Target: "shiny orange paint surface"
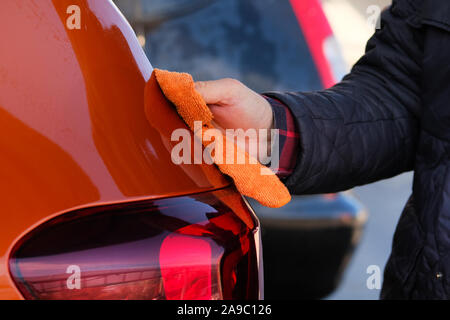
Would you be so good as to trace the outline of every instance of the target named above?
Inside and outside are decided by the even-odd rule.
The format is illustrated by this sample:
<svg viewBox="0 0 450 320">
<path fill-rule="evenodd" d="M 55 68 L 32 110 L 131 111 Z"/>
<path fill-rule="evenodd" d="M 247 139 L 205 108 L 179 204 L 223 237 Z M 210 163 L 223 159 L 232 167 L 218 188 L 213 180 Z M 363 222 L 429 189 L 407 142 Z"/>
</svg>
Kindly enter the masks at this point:
<svg viewBox="0 0 450 320">
<path fill-rule="evenodd" d="M 95 205 L 193 193 L 222 187 L 230 183 L 217 170 L 205 165 L 176 165 L 171 162 L 170 151 L 173 143 L 168 138 L 173 127 L 186 127 L 175 113 L 156 128 L 150 125 L 144 115 L 144 87 L 152 72 L 152 67 L 139 45 L 133 31 L 110 0 L 1 0 L 0 5 L 0 299 L 21 299 L 20 295 L 10 279 L 7 262 L 11 248 L 18 239 L 33 228 L 50 218 L 73 209 Z M 81 30 L 69 30 L 66 26 L 69 5 L 78 5 L 81 10 Z M 169 104 L 155 92 L 155 108 L 172 108 Z"/>
</svg>

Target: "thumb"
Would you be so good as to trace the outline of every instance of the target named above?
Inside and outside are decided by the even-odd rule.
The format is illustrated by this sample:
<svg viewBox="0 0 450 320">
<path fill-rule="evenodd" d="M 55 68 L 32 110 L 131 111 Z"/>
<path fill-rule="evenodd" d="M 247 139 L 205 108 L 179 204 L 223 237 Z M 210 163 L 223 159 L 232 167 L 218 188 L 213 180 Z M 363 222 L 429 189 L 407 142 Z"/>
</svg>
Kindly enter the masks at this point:
<svg viewBox="0 0 450 320">
<path fill-rule="evenodd" d="M 233 79 L 219 79 L 221 80 L 207 81 L 201 81 L 195 82 L 195 88 L 200 94 L 203 98 L 207 104 L 216 105 L 226 105 L 228 101 L 232 100 L 233 96 L 234 90 L 239 82 Z"/>
</svg>

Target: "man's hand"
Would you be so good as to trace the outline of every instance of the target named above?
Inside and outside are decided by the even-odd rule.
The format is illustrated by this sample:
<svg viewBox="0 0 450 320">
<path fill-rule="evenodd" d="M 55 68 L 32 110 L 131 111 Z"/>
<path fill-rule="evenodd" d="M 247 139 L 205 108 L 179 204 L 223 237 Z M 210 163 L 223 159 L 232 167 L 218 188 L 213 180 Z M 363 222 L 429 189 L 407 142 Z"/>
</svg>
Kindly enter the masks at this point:
<svg viewBox="0 0 450 320">
<path fill-rule="evenodd" d="M 268 129 L 267 142 L 267 155 L 270 155 L 270 149 L 271 145 L 270 138 L 270 131 L 273 127 L 273 114 L 272 109 L 268 101 L 260 95 L 247 87 L 239 81 L 232 79 L 220 79 L 222 80 L 198 82 L 195 83 L 195 89 L 200 93 L 214 115 L 214 122 L 221 130 L 228 129 L 242 129 L 245 131 L 249 129 L 260 130 L 258 129 Z M 249 144 L 256 142 L 247 139 L 244 149 L 252 156 L 262 161 L 266 159 L 260 159 L 256 150 L 249 149 Z M 261 141 L 257 139 L 256 145 L 261 146 Z"/>
<path fill-rule="evenodd" d="M 216 124 L 225 129 L 271 129 L 273 124 L 273 115 L 271 106 L 266 99 L 237 80 L 231 79 L 220 79 L 222 80 L 198 82 L 195 83 L 195 88 L 201 95 L 210 108 L 214 116 Z"/>
</svg>

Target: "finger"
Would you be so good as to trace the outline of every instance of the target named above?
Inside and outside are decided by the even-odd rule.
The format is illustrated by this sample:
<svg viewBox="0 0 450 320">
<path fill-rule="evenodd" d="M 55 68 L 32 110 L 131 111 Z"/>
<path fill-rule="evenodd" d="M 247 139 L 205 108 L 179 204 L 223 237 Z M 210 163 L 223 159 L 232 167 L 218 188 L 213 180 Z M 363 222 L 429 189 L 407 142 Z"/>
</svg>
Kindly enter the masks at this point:
<svg viewBox="0 0 450 320">
<path fill-rule="evenodd" d="M 200 81 L 195 83 L 195 89 L 200 93 L 207 104 L 221 105 L 225 104 L 233 98 L 232 96 L 238 80 L 230 79 L 219 79 L 221 80 L 207 81 Z"/>
</svg>

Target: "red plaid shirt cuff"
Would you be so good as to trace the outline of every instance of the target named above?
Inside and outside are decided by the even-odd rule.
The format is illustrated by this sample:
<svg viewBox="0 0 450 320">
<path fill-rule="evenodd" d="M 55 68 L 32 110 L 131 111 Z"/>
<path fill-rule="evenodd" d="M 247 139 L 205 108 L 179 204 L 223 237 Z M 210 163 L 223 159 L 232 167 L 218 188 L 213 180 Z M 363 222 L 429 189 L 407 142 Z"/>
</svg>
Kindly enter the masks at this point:
<svg viewBox="0 0 450 320">
<path fill-rule="evenodd" d="M 292 174 L 294 170 L 299 150 L 299 142 L 300 136 L 295 122 L 294 117 L 288 107 L 280 101 L 274 98 L 264 96 L 272 106 L 275 124 L 274 127 L 279 130 L 279 153 L 280 157 L 279 161 L 279 165 L 275 172 L 281 178 L 285 178 Z"/>
</svg>

